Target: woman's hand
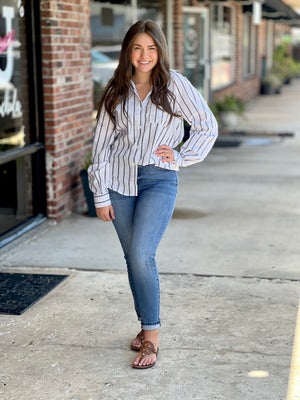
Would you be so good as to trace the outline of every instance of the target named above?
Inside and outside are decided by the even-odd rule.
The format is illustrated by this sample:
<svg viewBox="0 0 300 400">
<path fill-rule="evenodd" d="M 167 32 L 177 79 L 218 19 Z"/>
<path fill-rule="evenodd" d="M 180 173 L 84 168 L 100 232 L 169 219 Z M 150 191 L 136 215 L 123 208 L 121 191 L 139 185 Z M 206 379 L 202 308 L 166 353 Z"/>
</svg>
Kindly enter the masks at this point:
<svg viewBox="0 0 300 400">
<path fill-rule="evenodd" d="M 115 219 L 114 210 L 112 205 L 108 205 L 110 206 L 100 207 L 102 208 L 96 208 L 96 213 L 99 218 L 104 221 L 107 222 L 112 220 Z"/>
<path fill-rule="evenodd" d="M 159 159 L 164 162 L 173 162 L 175 161 L 174 154 L 174 150 L 169 147 L 165 145 L 164 145 L 157 147 L 157 151 L 154 152 L 155 155 L 161 158 Z"/>
</svg>

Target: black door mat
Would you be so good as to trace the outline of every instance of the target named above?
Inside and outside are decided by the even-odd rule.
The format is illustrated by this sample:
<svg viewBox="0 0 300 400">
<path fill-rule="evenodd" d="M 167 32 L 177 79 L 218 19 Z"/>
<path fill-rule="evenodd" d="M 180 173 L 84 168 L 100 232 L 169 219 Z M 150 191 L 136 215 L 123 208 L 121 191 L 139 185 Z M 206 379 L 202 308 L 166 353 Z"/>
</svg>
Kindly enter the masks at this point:
<svg viewBox="0 0 300 400">
<path fill-rule="evenodd" d="M 0 273 L 0 314 L 20 315 L 46 295 L 66 278 L 69 275 L 55 275 L 33 274 L 11 273 Z"/>
</svg>

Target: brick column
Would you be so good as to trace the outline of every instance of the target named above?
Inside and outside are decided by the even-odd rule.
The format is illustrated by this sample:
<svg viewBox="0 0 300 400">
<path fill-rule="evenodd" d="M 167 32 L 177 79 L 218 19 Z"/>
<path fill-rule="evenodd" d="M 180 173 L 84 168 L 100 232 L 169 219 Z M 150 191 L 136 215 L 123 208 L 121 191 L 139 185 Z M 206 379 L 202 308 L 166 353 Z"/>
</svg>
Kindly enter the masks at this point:
<svg viewBox="0 0 300 400">
<path fill-rule="evenodd" d="M 47 187 L 47 209 L 49 218 L 59 221 L 68 214 L 81 208 L 85 204 L 80 179 L 79 172 L 83 165 L 85 156 L 90 146 L 92 135 L 92 119 L 93 103 L 90 46 L 91 39 L 90 24 L 89 0 L 40 0 L 41 17 L 44 99 L 45 117 L 46 171 Z"/>
</svg>

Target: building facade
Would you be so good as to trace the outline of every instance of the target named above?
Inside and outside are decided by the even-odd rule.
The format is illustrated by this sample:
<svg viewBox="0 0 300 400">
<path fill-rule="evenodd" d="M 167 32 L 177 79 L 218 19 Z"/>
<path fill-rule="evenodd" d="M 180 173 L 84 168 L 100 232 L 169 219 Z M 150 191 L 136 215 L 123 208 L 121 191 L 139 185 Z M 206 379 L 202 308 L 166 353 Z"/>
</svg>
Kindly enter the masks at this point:
<svg viewBox="0 0 300 400">
<path fill-rule="evenodd" d="M 258 2 L 223 1 L 171 0 L 61 0 L 0 0 L 0 181 L 1 185 L 0 208 L 0 247 L 48 218 L 59 222 L 72 212 L 82 212 L 86 207 L 79 173 L 90 150 L 98 100 L 104 87 L 117 65 L 122 38 L 131 24 L 140 19 L 153 19 L 161 26 L 166 35 L 169 47 L 171 66 L 186 75 L 209 102 L 232 91 L 247 101 L 259 94 L 261 77 L 272 65 L 272 54 L 274 46 L 291 31 L 289 21 L 297 24 L 299 16 L 288 6 L 279 0 L 266 0 L 262 5 Z"/>
</svg>

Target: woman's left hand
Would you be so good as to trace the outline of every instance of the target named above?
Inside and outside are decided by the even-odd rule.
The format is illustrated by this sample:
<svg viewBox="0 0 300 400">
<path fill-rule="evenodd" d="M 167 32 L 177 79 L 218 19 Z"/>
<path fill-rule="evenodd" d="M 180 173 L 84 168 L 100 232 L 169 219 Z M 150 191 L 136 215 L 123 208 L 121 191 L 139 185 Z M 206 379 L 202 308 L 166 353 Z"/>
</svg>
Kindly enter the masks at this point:
<svg viewBox="0 0 300 400">
<path fill-rule="evenodd" d="M 154 152 L 155 155 L 159 157 L 160 157 L 161 161 L 166 162 L 173 162 L 175 161 L 174 154 L 174 150 L 165 145 L 164 145 L 157 147 L 157 151 Z"/>
</svg>

